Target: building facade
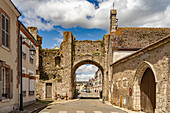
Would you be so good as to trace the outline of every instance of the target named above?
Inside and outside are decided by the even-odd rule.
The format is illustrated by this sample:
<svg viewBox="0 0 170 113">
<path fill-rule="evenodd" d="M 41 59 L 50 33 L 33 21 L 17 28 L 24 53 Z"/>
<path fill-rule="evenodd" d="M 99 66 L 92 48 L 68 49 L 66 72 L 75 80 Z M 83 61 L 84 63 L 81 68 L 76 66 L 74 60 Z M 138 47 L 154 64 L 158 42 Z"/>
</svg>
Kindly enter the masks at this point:
<svg viewBox="0 0 170 113">
<path fill-rule="evenodd" d="M 19 92 L 18 87 L 19 89 L 18 82 L 18 17 L 21 15 L 19 11 L 18 11 L 10 0 L 1 0 L 0 3 L 0 112 L 4 112 L 2 113 L 8 112 L 14 109 L 18 108 L 18 103 L 19 103 L 18 99 L 19 95 Z"/>
<path fill-rule="evenodd" d="M 36 40 L 30 33 L 24 25 L 20 22 L 20 35 L 22 38 L 22 84 L 23 100 L 23 104 L 24 106 L 32 103 L 36 101 L 36 62 L 36 49 L 38 46 L 38 44 Z M 30 51 L 31 49 L 35 49 L 35 51 Z"/>
<path fill-rule="evenodd" d="M 166 112 L 164 113 L 170 112 L 170 104 L 168 100 L 170 99 L 169 94 L 169 81 L 168 76 L 170 75 L 169 71 L 170 67 L 169 62 L 169 58 L 170 58 L 168 53 L 170 52 L 168 48 L 170 47 L 169 42 L 170 37 L 168 36 L 170 33 L 170 28 L 149 28 L 127 27 L 117 27 L 116 22 L 116 18 L 117 12 L 114 8 L 111 11 L 111 25 L 110 23 L 111 29 L 109 34 L 108 34 L 110 38 L 109 43 L 109 50 L 108 55 L 109 53 L 108 61 L 111 61 L 108 64 L 107 92 L 106 96 L 111 103 L 116 105 L 122 107 L 137 111 L 142 111 L 150 113 L 161 113 Z"/>
<path fill-rule="evenodd" d="M 102 90 L 102 77 L 103 79 L 101 70 L 98 69 L 95 74 L 94 79 L 94 86 L 93 84 L 94 90 L 92 90 L 98 93 Z"/>
</svg>

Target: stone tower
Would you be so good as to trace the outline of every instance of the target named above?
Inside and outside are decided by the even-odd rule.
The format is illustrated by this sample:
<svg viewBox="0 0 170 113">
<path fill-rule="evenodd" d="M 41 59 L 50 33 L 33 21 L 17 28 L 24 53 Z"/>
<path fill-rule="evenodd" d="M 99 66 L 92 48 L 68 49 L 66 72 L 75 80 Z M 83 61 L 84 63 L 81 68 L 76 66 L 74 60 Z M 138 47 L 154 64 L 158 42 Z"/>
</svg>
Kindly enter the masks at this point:
<svg viewBox="0 0 170 113">
<path fill-rule="evenodd" d="M 72 75 L 73 71 L 72 73 L 73 63 L 73 54 L 72 56 L 74 38 L 72 37 L 74 37 L 72 33 L 68 31 L 67 31 L 63 33 L 63 41 L 60 46 L 62 52 L 61 63 L 62 68 L 63 66 L 63 71 L 62 75 L 63 79 L 62 85 L 65 86 L 65 87 L 61 89 L 62 91 L 60 92 L 65 93 L 67 93 L 69 98 L 72 97 L 73 97 L 73 91 L 75 91 L 71 89 L 73 89 L 73 82 L 75 81 L 72 81 L 72 77 L 73 77 Z"/>
</svg>

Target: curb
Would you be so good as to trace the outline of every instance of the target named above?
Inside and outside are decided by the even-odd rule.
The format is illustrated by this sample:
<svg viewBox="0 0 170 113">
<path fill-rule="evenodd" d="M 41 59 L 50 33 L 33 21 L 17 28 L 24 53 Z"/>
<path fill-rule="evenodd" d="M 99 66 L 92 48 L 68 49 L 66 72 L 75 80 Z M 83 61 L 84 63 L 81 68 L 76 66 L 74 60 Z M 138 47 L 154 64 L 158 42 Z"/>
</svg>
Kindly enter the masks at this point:
<svg viewBox="0 0 170 113">
<path fill-rule="evenodd" d="M 48 106 L 53 105 L 57 103 L 66 103 L 70 102 L 79 101 L 81 99 L 73 99 L 75 100 L 71 100 L 56 102 L 58 101 L 51 103 L 50 103 L 46 105 L 44 105 L 33 110 L 28 113 L 33 113 L 42 109 Z"/>
<path fill-rule="evenodd" d="M 112 105 L 109 101 L 105 101 L 105 104 L 109 105 L 120 110 L 130 113 L 144 113 L 146 112 L 139 111 L 135 111 L 129 110 L 125 108 L 122 108 L 118 106 Z M 102 101 L 102 99 L 98 99 L 101 101 Z"/>
</svg>

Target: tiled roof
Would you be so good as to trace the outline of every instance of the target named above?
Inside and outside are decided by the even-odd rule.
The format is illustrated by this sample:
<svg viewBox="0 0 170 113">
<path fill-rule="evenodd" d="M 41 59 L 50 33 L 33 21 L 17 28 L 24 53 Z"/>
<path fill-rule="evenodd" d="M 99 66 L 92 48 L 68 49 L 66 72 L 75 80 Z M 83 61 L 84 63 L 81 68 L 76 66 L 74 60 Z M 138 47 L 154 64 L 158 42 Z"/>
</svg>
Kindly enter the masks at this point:
<svg viewBox="0 0 170 113">
<path fill-rule="evenodd" d="M 153 43 L 162 38 L 170 34 L 170 28 L 142 28 L 138 27 L 140 28 L 134 27 L 119 27 L 115 34 L 116 35 L 112 37 L 112 47 L 115 48 L 142 48 Z"/>
</svg>

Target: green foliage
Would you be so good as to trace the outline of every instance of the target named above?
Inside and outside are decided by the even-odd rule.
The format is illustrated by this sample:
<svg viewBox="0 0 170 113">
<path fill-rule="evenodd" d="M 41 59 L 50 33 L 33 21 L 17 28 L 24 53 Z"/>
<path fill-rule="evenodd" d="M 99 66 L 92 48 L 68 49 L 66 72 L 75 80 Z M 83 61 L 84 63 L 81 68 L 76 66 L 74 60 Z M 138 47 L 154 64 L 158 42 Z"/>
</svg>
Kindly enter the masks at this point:
<svg viewBox="0 0 170 113">
<path fill-rule="evenodd" d="M 92 55 L 100 55 L 100 53 L 98 52 L 93 52 Z"/>
<path fill-rule="evenodd" d="M 101 46 L 104 47 L 104 40 L 101 40 Z"/>
<path fill-rule="evenodd" d="M 55 77 L 54 80 L 57 80 L 58 78 L 59 77 Z"/>
<path fill-rule="evenodd" d="M 99 55 L 103 56 L 105 54 L 102 53 Z"/>
<path fill-rule="evenodd" d="M 72 55 L 75 56 L 75 52 L 73 51 Z"/>
</svg>

